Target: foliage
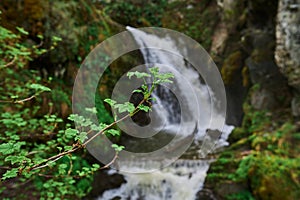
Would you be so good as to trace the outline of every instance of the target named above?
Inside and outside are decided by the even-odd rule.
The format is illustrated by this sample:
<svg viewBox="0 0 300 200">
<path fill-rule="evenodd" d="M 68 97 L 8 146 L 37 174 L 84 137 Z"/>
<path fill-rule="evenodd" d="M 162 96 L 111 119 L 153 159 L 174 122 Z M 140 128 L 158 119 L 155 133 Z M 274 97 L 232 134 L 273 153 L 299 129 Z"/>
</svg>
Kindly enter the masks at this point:
<svg viewBox="0 0 300 200">
<path fill-rule="evenodd" d="M 164 15 L 164 10 L 168 3 L 168 0 L 153 1 L 149 0 L 145 1 L 135 1 L 131 0 L 127 1 L 114 0 L 106 3 L 104 12 L 105 12 L 115 20 L 121 24 L 129 25 L 137 27 L 142 26 L 161 26 L 161 20 L 163 13 Z M 147 4 L 147 6 L 143 5 Z"/>
<path fill-rule="evenodd" d="M 194 39 L 202 45 L 206 50 L 210 49 L 212 41 L 213 33 L 213 29 L 219 20 L 219 16 L 217 10 L 217 6 L 215 5 L 216 1 L 202 0 L 201 2 L 194 0 L 189 1 L 170 1 L 169 5 L 166 8 L 164 14 L 162 18 L 162 26 L 166 28 L 170 28 L 171 29 L 176 30 L 189 36 Z"/>
<path fill-rule="evenodd" d="M 245 185 L 244 189 L 237 193 L 230 193 L 226 195 L 226 199 L 252 199 L 256 198 L 263 199 L 297 199 L 300 195 L 298 188 L 300 187 L 299 177 L 300 177 L 299 169 L 300 164 L 299 153 L 299 137 L 297 140 L 297 126 L 291 122 L 287 121 L 283 123 L 277 120 L 274 120 L 274 116 L 268 111 L 259 111 L 255 110 L 249 105 L 245 103 L 244 108 L 246 114 L 244 117 L 242 127 L 239 127 L 233 137 L 236 139 L 232 145 L 220 155 L 216 162 L 212 164 L 211 168 L 212 172 L 207 176 L 209 184 L 217 180 L 217 188 L 227 181 L 237 183 L 241 185 Z M 281 113 L 280 118 L 285 118 L 285 115 Z M 238 138 L 237 134 L 243 135 Z M 245 191 L 252 191 L 251 193 Z"/>
<path fill-rule="evenodd" d="M 93 179 L 93 175 L 97 170 L 102 169 L 99 164 L 90 164 L 82 154 L 87 151 L 83 148 L 98 135 L 105 134 L 115 137 L 120 135 L 120 131 L 113 129 L 113 125 L 125 118 L 117 119 L 109 125 L 104 123 L 96 124 L 89 119 L 75 114 L 70 114 L 66 122 L 56 114 L 52 112 L 52 107 L 56 102 L 63 101 L 69 103 L 68 95 L 59 89 L 54 89 L 52 95 L 47 95 L 51 90 L 51 79 L 46 80 L 40 77 L 38 72 L 28 68 L 29 61 L 47 51 L 36 46 L 28 47 L 19 34 L 15 34 L 1 26 L 0 31 L 1 44 L 0 53 L 4 59 L 1 62 L 1 76 L 4 86 L 0 90 L 6 95 L 1 96 L 1 102 L 0 107 L 2 111 L 0 121 L 0 127 L 2 131 L 0 135 L 0 162 L 3 185 L 0 191 L 5 192 L 8 188 L 5 189 L 11 180 L 15 181 L 16 186 L 22 188 L 22 185 L 26 185 L 30 182 L 34 183 L 34 191 L 40 191 L 37 193 L 32 192 L 29 194 L 45 199 L 69 199 L 80 198 L 86 195 L 91 189 L 91 183 Z M 164 82 L 172 82 L 168 79 L 174 77 L 167 73 L 163 74 L 159 73 L 158 68 L 151 68 L 150 73 L 146 76 L 153 76 L 155 81 L 148 91 L 144 84 L 143 91 L 145 95 L 144 101 L 147 101 L 153 91 L 158 84 Z M 125 117 L 131 116 L 140 110 L 149 111 L 150 107 L 140 106 L 136 107 L 129 102 L 119 103 L 109 100 L 105 101 L 120 112 L 125 112 L 129 113 Z M 112 146 L 116 153 L 114 159 L 117 159 L 118 152 L 122 151 L 125 147 L 114 144 Z M 44 102 L 49 102 L 49 110 L 45 112 L 40 105 Z M 86 108 L 87 111 L 97 115 L 99 108 Z M 25 35 L 28 33 L 21 27 L 17 29 L 21 34 Z M 25 188 L 22 192 L 28 193 L 33 188 L 29 188 L 27 192 Z M 61 41 L 57 36 L 54 40 L 58 42 Z M 93 131 L 96 135 L 89 136 Z M 75 130 L 73 123 L 78 126 Z M 140 73 L 135 72 L 135 76 Z"/>
<path fill-rule="evenodd" d="M 255 200 L 255 199 L 249 191 L 244 191 L 237 193 L 226 196 L 226 199 L 229 200 Z"/>
</svg>

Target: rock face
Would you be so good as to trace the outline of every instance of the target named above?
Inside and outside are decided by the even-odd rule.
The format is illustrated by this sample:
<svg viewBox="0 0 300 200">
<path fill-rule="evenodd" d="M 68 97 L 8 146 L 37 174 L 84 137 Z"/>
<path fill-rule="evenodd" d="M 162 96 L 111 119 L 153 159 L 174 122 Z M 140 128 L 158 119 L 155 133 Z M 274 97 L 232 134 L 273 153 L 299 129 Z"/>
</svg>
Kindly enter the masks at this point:
<svg viewBox="0 0 300 200">
<path fill-rule="evenodd" d="M 220 0 L 217 4 L 221 6 L 223 21 L 228 34 L 224 41 L 223 46 L 217 53 L 224 58 L 221 62 L 222 66 L 221 72 L 227 91 L 238 91 L 232 85 L 237 83 L 244 86 L 244 91 L 250 87 L 243 101 L 243 109 L 244 113 L 242 125 L 235 129 L 229 138 L 230 146 L 221 153 L 216 161 L 211 164 L 203 189 L 197 196 L 201 199 L 264 199 L 268 200 L 291 199 L 299 199 L 299 192 L 295 192 L 293 188 L 299 185 L 284 174 L 293 169 L 288 163 L 282 172 L 275 167 L 277 163 L 285 163 L 294 162 L 292 152 L 289 159 L 276 152 L 282 149 L 281 142 L 292 135 L 295 128 L 292 124 L 296 124 L 293 120 L 298 120 L 291 116 L 290 105 L 294 115 L 300 116 L 300 47 L 300 14 L 300 0 L 281 0 L 277 1 L 261 0 L 241 1 Z M 268 149 L 271 142 L 265 138 L 268 133 L 273 140 L 278 132 L 284 132 L 283 136 L 278 137 L 278 141 L 272 150 Z M 236 92 L 232 99 L 237 99 Z M 294 89 L 291 96 L 291 85 Z M 291 124 L 284 124 L 290 120 Z M 229 100 L 229 103 L 238 104 Z M 284 143 L 290 143 L 287 139 Z M 270 159 L 269 154 L 274 159 Z"/>
<path fill-rule="evenodd" d="M 275 59 L 277 64 L 281 71 L 286 77 L 288 80 L 289 85 L 295 89 L 294 94 L 294 98 L 292 101 L 292 112 L 294 116 L 300 116 L 300 108 L 299 110 L 300 102 L 300 28 L 300 0 L 296 0 L 292 1 L 288 0 L 280 0 L 278 7 L 277 21 L 276 30 L 276 43 Z"/>
</svg>

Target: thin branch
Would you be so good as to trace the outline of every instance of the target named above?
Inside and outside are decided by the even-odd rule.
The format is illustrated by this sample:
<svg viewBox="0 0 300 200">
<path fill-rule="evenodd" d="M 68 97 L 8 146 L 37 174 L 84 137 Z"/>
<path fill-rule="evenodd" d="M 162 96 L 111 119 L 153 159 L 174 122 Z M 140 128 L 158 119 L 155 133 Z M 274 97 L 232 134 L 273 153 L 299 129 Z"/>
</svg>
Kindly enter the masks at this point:
<svg viewBox="0 0 300 200">
<path fill-rule="evenodd" d="M 13 65 L 16 60 L 16 56 L 14 56 L 14 57 L 10 62 L 6 64 L 1 66 L 0 69 L 1 69 L 11 66 L 9 65 Z"/>
<path fill-rule="evenodd" d="M 0 166 L 0 169 L 4 169 L 8 170 L 12 168 L 11 167 L 5 166 Z"/>
<path fill-rule="evenodd" d="M 20 103 L 21 104 L 27 101 L 29 101 L 37 96 L 34 95 L 32 96 L 21 100 L 15 101 L 13 102 L 16 103 Z"/>
<path fill-rule="evenodd" d="M 104 166 L 98 169 L 101 170 L 107 168 L 111 165 L 117 160 L 118 156 L 118 152 L 116 152 L 114 158 L 110 161 L 112 162 L 110 162 Z"/>
<path fill-rule="evenodd" d="M 32 95 L 34 96 L 31 96 L 27 98 L 19 100 L 0 100 L 0 103 L 11 103 L 22 104 L 27 101 L 29 101 L 36 97 L 36 95 Z"/>
<path fill-rule="evenodd" d="M 47 159 L 41 163 L 35 165 L 29 169 L 29 171 L 43 168 L 49 166 L 49 165 L 50 164 L 45 162 L 47 162 L 51 161 L 51 163 L 56 161 L 63 157 L 63 156 L 74 152 L 79 149 L 86 147 L 86 145 L 96 138 L 98 136 L 104 134 L 106 130 L 110 128 L 120 122 L 131 116 L 131 114 L 127 114 L 127 115 L 105 127 L 105 128 L 98 132 L 82 144 L 83 145 L 77 144 L 73 149 L 63 152 L 62 152 Z M 118 154 L 117 151 L 112 161 L 103 167 L 102 167 L 103 169 L 108 167 L 115 162 L 115 161 L 118 157 Z M 138 105 L 132 113 L 137 113 L 135 112 L 141 109 L 137 108 L 146 101 L 145 97 Z M 47 164 L 42 165 L 43 163 L 45 163 Z M 152 89 L 151 92 L 153 91 Z"/>
<path fill-rule="evenodd" d="M 35 165 L 29 169 L 29 171 L 38 169 L 43 168 L 49 166 L 49 163 L 47 163 L 43 165 L 42 164 L 46 162 L 52 161 L 51 163 L 56 161 L 63 157 L 63 156 L 71 153 L 83 147 L 84 146 L 76 146 L 76 147 L 68 151 L 63 152 L 51 157 L 47 159 L 41 163 Z"/>
<path fill-rule="evenodd" d="M 129 114 L 120 119 L 114 122 L 107 126 L 103 129 L 90 138 L 85 142 L 84 142 L 82 146 L 84 146 L 84 147 L 94 139 L 98 136 L 105 133 L 105 131 L 121 121 L 125 120 L 126 118 L 130 116 Z"/>
<path fill-rule="evenodd" d="M 98 172 L 98 170 L 102 170 L 107 168 L 113 164 L 118 158 L 118 152 L 116 152 L 114 157 L 113 158 L 109 163 L 102 167 L 97 170 Z M 76 175 L 70 175 L 71 173 L 71 166 L 69 172 L 68 170 L 68 175 L 60 175 L 58 176 L 62 178 L 66 177 L 70 177 L 70 176 L 74 178 L 81 178 L 87 175 L 80 176 Z M 55 177 L 55 175 L 43 174 L 39 173 L 38 176 L 46 177 L 47 178 L 51 178 Z M 72 164 L 71 165 L 72 167 Z"/>
<path fill-rule="evenodd" d="M 31 170 L 34 170 L 43 168 L 49 166 L 50 163 L 45 163 L 47 164 L 43 165 L 31 168 Z M 53 160 L 51 160 L 51 164 L 52 163 L 58 160 L 63 157 L 63 156 L 64 155 L 60 156 Z"/>
<path fill-rule="evenodd" d="M 104 134 L 106 130 L 110 128 L 116 124 L 124 120 L 131 115 L 129 114 L 127 114 L 127 115 L 120 119 L 114 122 L 103 129 L 90 138 L 85 142 L 81 145 L 78 145 L 74 148 L 68 151 L 63 152 L 53 156 L 47 159 L 41 163 L 35 165 L 29 169 L 29 171 L 43 168 L 49 166 L 49 163 L 46 163 L 50 161 L 54 162 L 58 160 L 64 156 L 84 147 L 98 136 Z M 117 157 L 117 152 L 116 154 L 112 162 L 114 162 Z M 141 101 L 139 105 L 143 103 L 145 100 L 145 99 Z M 106 169 L 109 165 L 108 166 L 104 166 Z M 138 105 L 136 108 L 137 111 L 138 107 Z M 47 164 L 41 165 L 44 163 L 45 163 Z"/>
</svg>

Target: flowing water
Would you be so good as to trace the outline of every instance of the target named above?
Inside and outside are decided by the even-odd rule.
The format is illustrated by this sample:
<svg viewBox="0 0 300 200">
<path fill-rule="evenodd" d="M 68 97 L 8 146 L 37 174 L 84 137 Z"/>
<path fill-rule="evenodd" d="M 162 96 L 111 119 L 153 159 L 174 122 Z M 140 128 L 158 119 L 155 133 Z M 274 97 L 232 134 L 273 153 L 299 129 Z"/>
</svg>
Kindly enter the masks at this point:
<svg viewBox="0 0 300 200">
<path fill-rule="evenodd" d="M 147 67 L 158 66 L 161 71 L 170 71 L 176 75 L 174 83 L 177 89 L 171 90 L 164 87 L 160 87 L 154 92 L 153 96 L 157 99 L 153 106 L 153 113 L 157 113 L 160 118 L 165 121 L 163 132 L 169 135 L 179 129 L 183 122 L 187 122 L 186 125 L 191 127 L 190 123 L 196 116 L 196 126 L 193 126 L 194 141 L 190 148 L 177 160 L 169 166 L 152 173 L 134 174 L 119 172 L 124 176 L 126 183 L 122 184 L 120 188 L 113 189 L 105 191 L 97 200 L 121 199 L 136 200 L 191 200 L 196 199 L 197 192 L 200 191 L 203 185 L 209 165 L 213 160 L 208 158 L 206 159 L 201 158 L 199 147 L 203 141 L 203 137 L 208 129 L 209 120 L 212 110 L 211 104 L 212 92 L 195 69 L 181 57 L 171 53 L 162 51 L 165 46 L 171 46 L 175 53 L 181 54 L 184 50 L 182 44 L 179 45 L 180 41 L 174 41 L 167 36 L 161 37 L 154 35 L 129 27 L 127 28 L 141 48 L 140 49 Z M 226 140 L 233 127 L 225 125 L 223 130 L 215 130 L 223 133 L 217 142 L 215 148 L 226 145 Z M 154 42 L 160 45 L 162 49 L 152 49 L 146 48 Z M 195 98 L 191 98 L 189 92 L 191 87 L 193 87 Z M 191 130 L 186 128 L 187 132 L 181 132 L 178 134 L 191 134 Z M 109 170 L 109 174 L 118 173 L 114 170 Z M 173 68 L 166 68 L 166 65 L 175 67 Z M 196 98 L 200 103 L 194 102 Z M 177 99 L 182 99 L 181 104 Z M 189 84 L 183 84 L 188 80 Z M 165 139 L 160 139 L 161 143 Z M 199 116 L 199 110 L 202 110 Z"/>
</svg>

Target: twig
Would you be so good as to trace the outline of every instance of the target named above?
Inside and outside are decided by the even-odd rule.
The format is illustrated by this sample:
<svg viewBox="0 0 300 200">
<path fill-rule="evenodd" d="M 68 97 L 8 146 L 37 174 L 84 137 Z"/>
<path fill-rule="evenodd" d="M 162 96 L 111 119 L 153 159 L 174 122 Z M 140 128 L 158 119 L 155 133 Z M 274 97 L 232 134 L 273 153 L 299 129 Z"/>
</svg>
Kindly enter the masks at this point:
<svg viewBox="0 0 300 200">
<path fill-rule="evenodd" d="M 42 165 L 42 164 L 50 161 L 54 162 L 58 160 L 65 155 L 69 154 L 76 151 L 77 150 L 86 147 L 87 144 L 89 143 L 98 136 L 104 134 L 106 130 L 110 128 L 121 121 L 125 120 L 126 118 L 130 116 L 130 114 L 127 114 L 127 115 L 120 119 L 107 126 L 103 129 L 90 138 L 85 142 L 81 145 L 79 144 L 78 143 L 76 147 L 68 151 L 63 152 L 51 157 L 47 159 L 41 163 L 35 165 L 29 169 L 29 171 L 43 168 L 49 166 L 49 163 Z M 109 164 L 109 165 L 105 165 L 104 168 L 106 168 L 113 163 L 117 158 L 117 154 L 118 156 L 117 152 L 114 158 Z M 138 104 L 140 105 L 146 100 L 144 99 Z M 137 106 L 134 112 L 139 109 L 138 106 Z"/>
<path fill-rule="evenodd" d="M 34 167 L 30 170 L 34 170 L 42 168 L 49 166 L 49 163 L 44 164 L 46 165 L 36 166 L 38 167 Z M 58 160 L 63 157 L 63 156 L 64 155 L 60 156 L 53 160 L 51 160 L 51 164 L 52 163 Z"/>
<path fill-rule="evenodd" d="M 31 96 L 27 98 L 19 100 L 0 100 L 0 103 L 17 103 L 15 104 L 19 103 L 17 104 L 22 104 L 27 101 L 29 101 L 34 98 L 36 97 L 36 95 L 32 95 L 34 96 Z"/>
<path fill-rule="evenodd" d="M 118 156 L 118 152 L 116 152 L 114 158 L 110 161 L 112 162 L 110 162 L 104 166 L 98 169 L 101 170 L 107 168 L 111 165 L 117 160 Z"/>
<path fill-rule="evenodd" d="M 97 170 L 98 172 L 98 170 L 102 170 L 107 168 L 113 164 L 118 158 L 118 152 L 116 152 L 114 157 L 113 158 L 109 163 L 102 167 Z M 38 176 L 46 177 L 47 178 L 51 178 L 55 177 L 55 175 L 43 174 L 39 173 Z M 62 178 L 66 177 L 69 177 L 71 173 L 72 169 L 71 171 L 72 167 L 72 163 L 68 172 L 68 175 L 60 175 L 58 176 Z M 87 175 L 80 176 L 76 175 L 74 175 L 70 177 L 77 178 L 81 178 Z"/>
<path fill-rule="evenodd" d="M 6 64 L 1 66 L 0 69 L 2 69 L 14 64 L 15 60 L 16 60 L 16 56 L 14 56 L 14 57 L 10 62 Z"/>
<path fill-rule="evenodd" d="M 34 95 L 32 96 L 21 100 L 15 101 L 13 102 L 16 103 L 21 103 L 21 104 L 27 101 L 29 101 L 37 96 Z"/>
<path fill-rule="evenodd" d="M 35 165 L 29 169 L 29 171 L 38 169 L 43 168 L 49 166 L 48 163 L 44 165 L 42 165 L 43 163 L 51 161 L 54 162 L 58 160 L 63 157 L 63 156 L 71 153 L 83 147 L 81 146 L 76 146 L 76 147 L 68 151 L 63 152 L 51 157 L 47 159 L 41 163 Z"/>
</svg>

